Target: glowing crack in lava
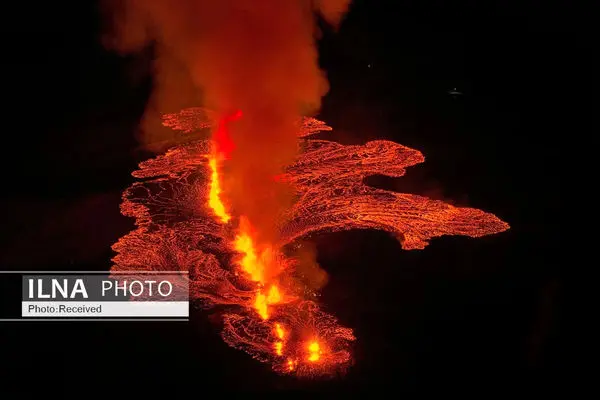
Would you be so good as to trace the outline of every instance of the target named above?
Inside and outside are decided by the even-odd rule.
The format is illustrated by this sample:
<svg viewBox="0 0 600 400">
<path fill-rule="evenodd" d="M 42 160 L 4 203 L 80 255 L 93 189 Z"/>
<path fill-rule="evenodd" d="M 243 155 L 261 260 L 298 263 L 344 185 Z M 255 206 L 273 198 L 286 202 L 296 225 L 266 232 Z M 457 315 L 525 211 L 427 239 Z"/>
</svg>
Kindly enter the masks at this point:
<svg viewBox="0 0 600 400">
<path fill-rule="evenodd" d="M 298 131 L 301 151 L 295 163 L 280 178 L 293 186 L 298 198 L 292 208 L 279 218 L 280 241 L 258 249 L 253 242 L 251 222 L 227 209 L 219 185 L 221 161 L 227 158 L 233 144 L 227 140 L 226 121 L 215 121 L 210 112 L 200 107 L 164 116 L 164 125 L 186 133 L 217 127 L 217 135 L 225 135 L 216 143 L 200 139 L 171 149 L 164 154 L 143 162 L 132 175 L 140 180 L 123 192 L 122 214 L 135 218 L 137 228 L 115 243 L 114 270 L 189 270 L 190 297 L 203 307 L 224 309 L 222 337 L 232 347 L 243 350 L 258 360 L 271 363 L 276 372 L 301 376 L 333 375 L 344 371 L 351 363 L 351 345 L 355 338 L 351 329 L 340 325 L 336 318 L 322 311 L 313 299 L 309 299 L 294 273 L 295 260 L 285 257 L 283 247 L 312 232 L 357 229 L 381 229 L 400 237 L 403 250 L 423 249 L 431 238 L 446 235 L 462 235 L 477 237 L 505 231 L 510 226 L 493 215 L 473 208 L 461 208 L 424 197 L 372 188 L 363 183 L 363 177 L 376 174 L 397 177 L 404 175 L 406 168 L 425 161 L 419 151 L 388 141 L 379 140 L 353 146 L 309 138 L 315 133 L 332 130 L 324 123 L 312 118 L 300 120 Z"/>
</svg>

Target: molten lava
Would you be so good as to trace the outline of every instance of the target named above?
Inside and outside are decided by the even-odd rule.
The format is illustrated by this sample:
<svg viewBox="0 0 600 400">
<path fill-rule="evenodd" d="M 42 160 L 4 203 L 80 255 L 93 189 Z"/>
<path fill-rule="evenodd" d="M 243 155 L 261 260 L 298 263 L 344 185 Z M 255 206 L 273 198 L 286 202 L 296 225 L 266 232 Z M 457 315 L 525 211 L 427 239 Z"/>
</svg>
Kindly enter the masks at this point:
<svg viewBox="0 0 600 400">
<path fill-rule="evenodd" d="M 234 243 L 234 249 L 243 255 L 239 263 L 243 271 L 249 275 L 250 279 L 256 282 L 263 283 L 266 265 L 269 261 L 269 251 L 267 250 L 259 255 L 256 254 L 253 241 L 250 235 L 242 230 L 236 237 Z"/>
<path fill-rule="evenodd" d="M 264 319 L 269 318 L 269 306 L 280 302 L 282 298 L 278 286 L 272 283 L 268 286 L 268 290 L 264 289 L 269 283 L 266 278 L 268 271 L 272 274 L 276 267 L 277 260 L 274 258 L 272 249 L 269 245 L 257 254 L 254 243 L 248 230 L 249 225 L 245 218 L 242 217 L 239 232 L 235 238 L 233 245 L 235 250 L 243 255 L 238 262 L 241 269 L 248 277 L 252 281 L 258 284 L 258 289 L 254 303 L 254 307 L 258 314 Z"/>
<path fill-rule="evenodd" d="M 285 331 L 279 323 L 275 323 L 275 330 L 278 341 L 275 342 L 275 349 L 276 355 L 280 356 L 283 355 L 283 347 L 284 343 L 283 341 L 285 337 Z"/>
<path fill-rule="evenodd" d="M 250 221 L 226 207 L 220 184 L 221 163 L 226 161 L 233 147 L 227 131 L 227 122 L 240 117 L 240 113 L 214 123 L 208 110 L 196 108 L 165 116 L 164 124 L 176 130 L 188 133 L 216 126 L 215 141 L 199 140 L 171 149 L 165 154 L 141 163 L 133 175 L 141 180 L 125 191 L 121 208 L 123 214 L 135 218 L 137 229 L 123 237 L 115 244 L 114 270 L 189 270 L 190 298 L 205 308 L 224 307 L 222 336 L 226 343 L 249 354 L 258 360 L 272 364 L 276 372 L 301 376 L 331 375 L 345 370 L 351 363 L 350 347 L 355 338 L 351 329 L 341 326 L 335 317 L 322 311 L 314 300 L 302 297 L 302 284 L 293 277 L 294 261 L 287 259 L 281 251 L 284 246 L 312 232 L 357 229 L 381 229 L 397 235 L 404 250 L 423 249 L 431 238 L 446 235 L 462 235 L 477 237 L 505 231 L 510 226 L 493 215 L 473 208 L 461 208 L 420 196 L 372 188 L 362 181 L 368 175 L 403 176 L 406 168 L 425 161 L 421 152 L 389 141 L 380 140 L 352 146 L 308 138 L 314 133 L 332 130 L 322 122 L 309 117 L 299 122 L 298 133 L 302 153 L 279 179 L 293 186 L 298 200 L 281 218 L 279 226 L 280 240 L 276 243 L 258 245 L 255 241 Z"/>
<path fill-rule="evenodd" d="M 313 341 L 309 343 L 308 348 L 309 355 L 308 356 L 308 361 L 311 362 L 316 362 L 320 360 L 321 355 L 321 351 L 319 343 L 317 341 Z"/>
<path fill-rule="evenodd" d="M 209 206 L 220 220 L 224 223 L 228 223 L 231 217 L 227 212 L 223 203 L 221 199 L 221 193 L 220 178 L 218 170 L 218 160 L 216 156 L 209 157 L 209 165 L 211 172 L 211 177 L 209 187 Z"/>
</svg>

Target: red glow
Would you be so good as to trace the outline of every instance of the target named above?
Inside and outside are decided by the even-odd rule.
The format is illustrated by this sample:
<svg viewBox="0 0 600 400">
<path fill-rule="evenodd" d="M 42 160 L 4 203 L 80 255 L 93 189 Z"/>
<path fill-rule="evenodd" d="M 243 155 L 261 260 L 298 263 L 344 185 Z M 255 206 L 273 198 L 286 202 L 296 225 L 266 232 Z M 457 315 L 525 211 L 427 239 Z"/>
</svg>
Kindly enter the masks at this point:
<svg viewBox="0 0 600 400">
<path fill-rule="evenodd" d="M 228 124 L 241 118 L 242 116 L 242 111 L 238 110 L 232 114 L 222 117 L 217 124 L 217 128 L 215 133 L 214 138 L 216 145 L 216 149 L 217 153 L 221 155 L 224 159 L 228 159 L 235 148 L 235 145 L 229 134 Z"/>
</svg>

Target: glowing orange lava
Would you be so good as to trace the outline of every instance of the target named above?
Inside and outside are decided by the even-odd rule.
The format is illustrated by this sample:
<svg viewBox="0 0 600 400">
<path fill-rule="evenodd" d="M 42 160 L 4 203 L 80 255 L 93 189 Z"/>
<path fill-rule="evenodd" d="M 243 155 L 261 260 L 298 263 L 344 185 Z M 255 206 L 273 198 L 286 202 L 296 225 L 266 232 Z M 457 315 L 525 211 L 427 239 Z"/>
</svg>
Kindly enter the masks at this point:
<svg viewBox="0 0 600 400">
<path fill-rule="evenodd" d="M 241 231 L 236 236 L 234 242 L 234 249 L 243 255 L 238 262 L 243 272 L 245 272 L 250 280 L 258 284 L 258 290 L 254 302 L 254 307 L 258 314 L 264 319 L 269 319 L 269 306 L 279 303 L 282 298 L 278 285 L 270 284 L 267 291 L 265 288 L 268 283 L 266 279 L 267 272 L 275 269 L 274 265 L 277 261 L 270 246 L 264 247 L 258 254 L 253 241 L 249 232 L 249 223 L 242 217 L 239 230 Z"/>
<path fill-rule="evenodd" d="M 252 281 L 261 283 L 264 281 L 265 265 L 265 257 L 268 257 L 268 254 L 258 256 L 254 247 L 253 241 L 249 234 L 242 232 L 236 236 L 234 244 L 234 249 L 244 255 L 239 262 L 243 271 L 247 273 Z"/>
<path fill-rule="evenodd" d="M 289 372 L 293 372 L 296 368 L 297 364 L 297 361 L 290 359 L 288 359 L 286 365 L 287 363 L 287 369 Z"/>
<path fill-rule="evenodd" d="M 279 340 L 275 342 L 275 351 L 278 356 L 284 355 L 283 354 L 283 347 L 284 343 L 283 341 L 285 337 L 285 331 L 279 323 L 275 323 L 275 331 L 276 335 Z"/>
<path fill-rule="evenodd" d="M 211 172 L 211 177 L 209 187 L 209 206 L 214 212 L 219 219 L 224 223 L 228 223 L 231 217 L 227 212 L 225 207 L 221 200 L 221 189 L 219 179 L 220 179 L 218 171 L 218 159 L 214 156 L 209 158 L 209 165 Z"/>
<path fill-rule="evenodd" d="M 313 298 L 302 298 L 302 285 L 293 279 L 294 260 L 287 260 L 282 253 L 282 247 L 312 232 L 357 229 L 380 229 L 397 235 L 404 250 L 424 249 L 431 238 L 446 235 L 484 236 L 508 230 L 509 226 L 494 215 L 473 208 L 459 207 L 425 197 L 373 188 L 364 183 L 364 177 L 371 175 L 403 176 L 408 167 L 425 161 L 419 151 L 388 141 L 379 140 L 360 145 L 345 145 L 325 140 L 309 139 L 312 134 L 331 130 L 325 123 L 309 117 L 299 122 L 298 135 L 302 151 L 297 160 L 277 180 L 285 181 L 295 189 L 298 200 L 280 221 L 280 242 L 268 245 L 255 243 L 250 221 L 225 207 L 219 179 L 221 161 L 225 162 L 233 146 L 224 120 L 213 122 L 211 111 L 196 108 L 165 116 L 164 124 L 186 135 L 199 130 L 217 128 L 218 143 L 199 139 L 172 149 L 165 154 L 143 162 L 133 175 L 140 180 L 123 193 L 122 214 L 136 219 L 137 229 L 122 237 L 112 248 L 117 252 L 112 270 L 189 270 L 191 300 L 206 308 L 224 306 L 222 337 L 227 344 L 248 353 L 259 361 L 271 363 L 276 372 L 301 376 L 327 375 L 342 372 L 352 364 L 351 346 L 355 338 L 351 329 L 341 325 L 334 316 L 322 311 Z M 235 113 L 227 121 L 240 117 L 242 113 Z"/>
<path fill-rule="evenodd" d="M 313 341 L 309 343 L 308 348 L 309 355 L 308 356 L 308 361 L 311 362 L 315 362 L 320 360 L 321 356 L 321 349 L 319 344 L 317 341 Z"/>
<path fill-rule="evenodd" d="M 281 300 L 281 295 L 278 286 L 274 285 L 271 285 L 268 292 L 267 299 L 267 303 L 270 304 L 276 304 L 280 302 Z"/>
</svg>

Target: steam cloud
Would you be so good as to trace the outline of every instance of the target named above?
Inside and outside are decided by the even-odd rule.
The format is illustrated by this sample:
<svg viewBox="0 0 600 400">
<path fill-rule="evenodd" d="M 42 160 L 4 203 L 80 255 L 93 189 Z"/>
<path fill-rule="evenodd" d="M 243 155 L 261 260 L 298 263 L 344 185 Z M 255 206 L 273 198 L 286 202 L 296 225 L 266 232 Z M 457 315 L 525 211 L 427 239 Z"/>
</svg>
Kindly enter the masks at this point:
<svg viewBox="0 0 600 400">
<path fill-rule="evenodd" d="M 348 8 L 349 0 L 122 0 L 107 3 L 113 24 L 111 33 L 106 38 L 106 45 L 123 53 L 137 52 L 151 44 L 155 44 L 154 75 L 154 91 L 142 125 L 146 142 L 157 141 L 155 124 L 157 112 L 169 112 L 200 103 L 214 110 L 222 117 L 240 109 L 244 116 L 229 127 L 235 146 L 227 162 L 224 188 L 235 214 L 246 215 L 257 229 L 258 241 L 275 240 L 275 220 L 290 199 L 286 189 L 272 178 L 294 160 L 297 153 L 297 122 L 299 117 L 318 111 L 322 97 L 328 90 L 327 80 L 318 65 L 318 53 L 314 42 L 317 32 L 315 12 L 332 26 L 337 27 Z"/>
</svg>

